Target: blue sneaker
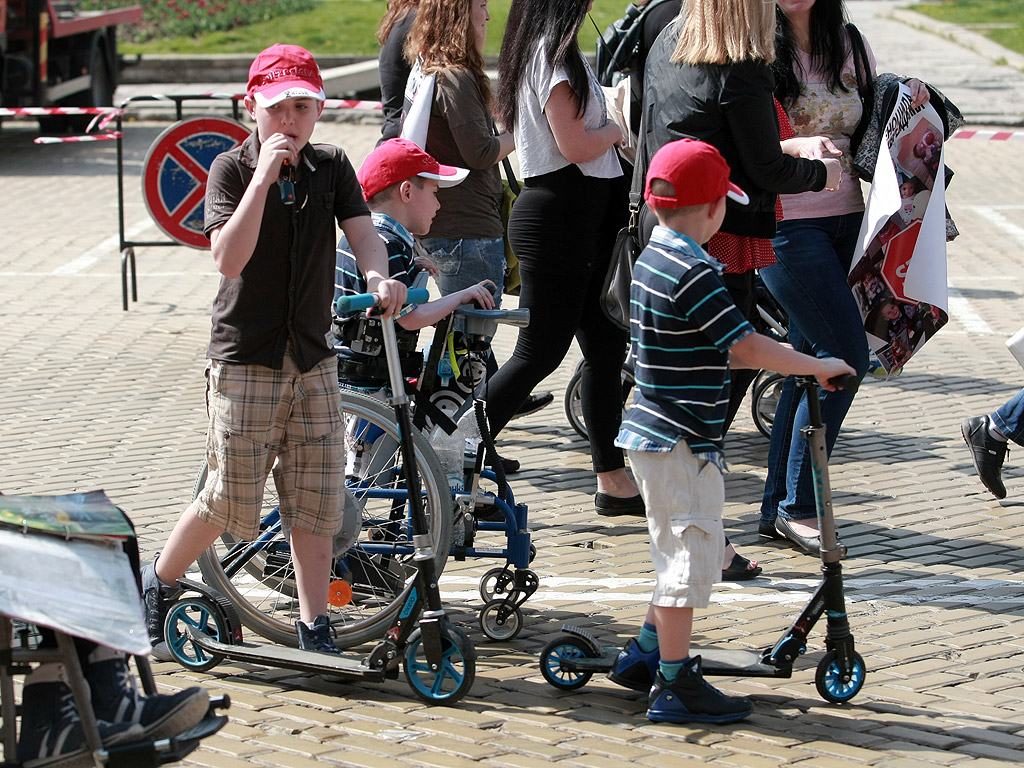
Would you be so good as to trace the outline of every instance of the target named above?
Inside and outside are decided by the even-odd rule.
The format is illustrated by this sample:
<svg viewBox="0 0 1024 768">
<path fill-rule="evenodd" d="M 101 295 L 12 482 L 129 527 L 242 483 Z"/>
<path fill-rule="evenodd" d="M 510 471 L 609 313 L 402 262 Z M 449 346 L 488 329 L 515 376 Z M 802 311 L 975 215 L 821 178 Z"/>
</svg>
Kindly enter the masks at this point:
<svg viewBox="0 0 1024 768">
<path fill-rule="evenodd" d="M 630 639 L 619 654 L 613 667 L 608 676 L 611 681 L 630 689 L 646 693 L 650 692 L 657 672 L 661 654 L 657 648 L 648 653 L 642 651 L 635 639 Z"/>
<path fill-rule="evenodd" d="M 692 722 L 713 723 L 728 723 L 741 720 L 753 712 L 752 702 L 743 697 L 727 696 L 706 682 L 702 676 L 700 656 L 691 659 L 672 682 L 667 681 L 659 670 L 649 696 L 648 719 L 655 722 L 684 723 Z"/>
</svg>

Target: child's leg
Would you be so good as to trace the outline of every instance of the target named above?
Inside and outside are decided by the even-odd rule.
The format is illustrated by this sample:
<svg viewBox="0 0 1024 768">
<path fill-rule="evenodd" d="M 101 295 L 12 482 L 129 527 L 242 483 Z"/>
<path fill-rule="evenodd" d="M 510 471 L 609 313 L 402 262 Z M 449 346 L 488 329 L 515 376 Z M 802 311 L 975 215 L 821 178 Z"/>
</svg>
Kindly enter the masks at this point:
<svg viewBox="0 0 1024 768">
<path fill-rule="evenodd" d="M 207 548 L 211 546 L 223 532 L 221 528 L 206 522 L 197 517 L 191 507 L 182 514 L 168 538 L 167 542 L 154 564 L 158 579 L 166 585 L 173 585 L 184 576 L 187 570 Z"/>
<path fill-rule="evenodd" d="M 328 599 L 330 572 L 332 564 L 333 548 L 333 537 L 316 535 L 293 527 L 290 538 L 301 620 L 309 624 L 326 610 Z"/>
<path fill-rule="evenodd" d="M 670 663 L 684 661 L 689 657 L 694 608 L 690 607 L 669 607 L 652 605 L 649 614 L 653 614 L 653 623 L 658 629 L 658 643 L 662 661 Z"/>
</svg>

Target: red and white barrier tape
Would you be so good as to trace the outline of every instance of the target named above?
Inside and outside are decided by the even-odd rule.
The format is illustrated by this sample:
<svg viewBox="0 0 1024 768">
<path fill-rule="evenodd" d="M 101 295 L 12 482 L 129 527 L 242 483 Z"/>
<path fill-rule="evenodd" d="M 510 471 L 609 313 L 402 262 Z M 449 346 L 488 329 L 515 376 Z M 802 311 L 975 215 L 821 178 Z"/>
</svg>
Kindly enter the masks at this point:
<svg viewBox="0 0 1024 768">
<path fill-rule="evenodd" d="M 111 107 L 38 107 L 4 108 L 0 107 L 0 117 L 9 116 L 39 116 L 62 115 L 99 115 L 110 114 L 115 116 L 123 111 L 119 109 Z"/>
<path fill-rule="evenodd" d="M 1024 140 L 1024 132 L 1016 131 L 968 130 L 970 129 L 958 129 L 951 138 L 954 139 L 985 139 L 998 141 L 1019 140 Z"/>
<path fill-rule="evenodd" d="M 122 132 L 112 132 L 104 134 L 94 134 L 77 136 L 59 137 L 38 137 L 33 140 L 35 144 L 81 143 L 102 141 L 118 139 L 123 136 Z"/>
</svg>

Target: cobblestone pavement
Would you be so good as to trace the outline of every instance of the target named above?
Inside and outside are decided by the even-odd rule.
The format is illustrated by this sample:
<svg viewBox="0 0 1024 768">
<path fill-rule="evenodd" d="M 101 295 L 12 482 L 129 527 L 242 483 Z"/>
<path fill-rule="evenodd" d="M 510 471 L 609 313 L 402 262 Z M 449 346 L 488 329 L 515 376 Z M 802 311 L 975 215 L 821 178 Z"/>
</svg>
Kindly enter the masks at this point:
<svg viewBox="0 0 1024 768">
<path fill-rule="evenodd" d="M 468 697 L 454 708 L 424 706 L 401 681 L 366 686 L 226 661 L 206 674 L 190 674 L 171 664 L 156 663 L 159 685 L 174 690 L 196 683 L 232 696 L 231 723 L 190 757 L 187 764 L 216 767 L 314 765 L 488 767 L 667 765 L 718 764 L 754 768 L 797 763 L 808 768 L 851 766 L 1004 766 L 1022 762 L 1024 742 L 1024 584 L 1020 536 L 1024 536 L 1024 473 L 1011 456 L 1005 472 L 1009 499 L 995 502 L 978 483 L 957 426 L 964 416 L 988 412 L 1019 388 L 1022 374 L 1002 343 L 1021 325 L 1024 230 L 1024 143 L 971 140 L 949 142 L 946 160 L 957 172 L 947 202 L 964 235 L 949 247 L 950 322 L 894 382 L 867 382 L 846 423 L 830 467 L 837 519 L 851 554 L 845 563 L 850 620 L 869 673 L 863 691 L 846 707 L 824 704 L 812 683 L 823 646 L 820 626 L 791 680 L 720 679 L 724 690 L 753 696 L 756 712 L 743 724 L 707 728 L 654 725 L 645 721 L 643 698 L 598 678 L 576 693 L 548 687 L 538 672 L 537 653 L 566 620 L 588 627 L 605 644 L 619 644 L 637 630 L 652 585 L 645 528 L 639 521 L 598 519 L 592 508 L 593 481 L 587 447 L 572 431 L 558 404 L 576 353 L 544 385 L 558 396 L 555 406 L 513 424 L 502 436 L 502 450 L 525 464 L 512 483 L 519 499 L 529 504 L 541 587 L 524 607 L 525 629 L 514 642 L 487 643 L 476 623 L 478 579 L 491 563 L 450 563 L 441 580 L 446 607 L 477 645 L 477 679 Z M 8 122 L 0 135 L 3 205 L 0 211 L 0 489 L 7 493 L 54 493 L 102 488 L 136 521 L 145 555 L 157 550 L 188 500 L 204 446 L 203 355 L 217 280 L 207 253 L 182 247 L 139 249 L 139 302 L 121 312 L 117 260 L 116 154 L 113 144 L 33 146 L 34 126 Z M 720 585 L 695 624 L 696 642 L 757 649 L 775 640 L 817 584 L 817 561 L 791 549 L 759 543 L 755 526 L 768 446 L 744 409 L 728 441 L 726 528 L 743 553 L 762 562 L 766 573 L 754 582 Z M 139 122 L 126 127 L 127 227 L 135 238 L 159 238 L 142 205 L 136 180 L 147 149 L 166 124 Z M 373 123 L 324 123 L 317 138 L 341 144 L 359 161 L 375 140 Z M 497 352 L 508 355 L 514 336 L 502 331 Z M 883 68 L 888 47 L 874 43 Z"/>
</svg>

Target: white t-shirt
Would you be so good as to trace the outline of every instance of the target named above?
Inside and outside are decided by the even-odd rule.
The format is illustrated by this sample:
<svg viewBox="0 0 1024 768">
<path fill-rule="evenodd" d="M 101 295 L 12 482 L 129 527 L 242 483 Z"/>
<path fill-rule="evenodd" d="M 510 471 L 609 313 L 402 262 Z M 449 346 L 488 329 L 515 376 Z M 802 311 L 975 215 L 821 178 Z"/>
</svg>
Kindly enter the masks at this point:
<svg viewBox="0 0 1024 768">
<path fill-rule="evenodd" d="M 545 45 L 541 40 L 531 59 L 519 89 L 517 115 L 514 134 L 522 176 L 526 178 L 547 174 L 565 167 L 571 164 L 559 150 L 544 111 L 552 91 L 560 82 L 569 82 L 568 73 L 563 66 L 552 68 L 547 61 L 544 51 Z M 599 129 L 608 123 L 603 92 L 589 65 L 585 62 L 590 88 L 590 97 L 584 115 L 584 126 L 588 129 Z M 614 147 L 610 145 L 606 152 L 597 158 L 577 164 L 584 175 L 601 178 L 615 178 L 623 173 Z"/>
</svg>

